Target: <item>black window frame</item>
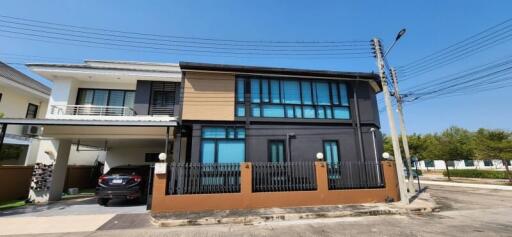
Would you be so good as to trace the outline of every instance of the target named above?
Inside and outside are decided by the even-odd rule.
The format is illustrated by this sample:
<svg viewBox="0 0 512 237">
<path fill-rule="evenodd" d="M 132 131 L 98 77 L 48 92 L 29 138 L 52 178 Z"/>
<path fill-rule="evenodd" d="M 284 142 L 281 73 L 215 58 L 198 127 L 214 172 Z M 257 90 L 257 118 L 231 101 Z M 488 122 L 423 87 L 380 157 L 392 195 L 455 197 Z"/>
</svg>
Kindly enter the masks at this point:
<svg viewBox="0 0 512 237">
<path fill-rule="evenodd" d="M 425 167 L 431 168 L 435 167 L 435 163 L 434 160 L 424 160 Z"/>
<path fill-rule="evenodd" d="M 219 152 L 218 146 L 218 142 L 221 141 L 227 140 L 231 141 L 235 140 L 236 141 L 243 141 L 244 143 L 244 148 L 245 150 L 247 146 L 246 141 L 246 131 L 244 126 L 203 126 L 201 129 L 200 140 L 199 159 L 200 163 L 203 163 L 203 145 L 202 145 L 204 140 L 210 141 L 214 141 L 215 150 L 214 153 L 214 161 L 213 163 L 217 164 L 219 160 L 218 159 L 218 150 Z M 203 137 L 203 130 L 206 128 L 224 128 L 225 132 L 225 134 L 224 138 L 207 138 Z M 240 128 L 244 129 L 244 136 L 243 138 L 239 138 L 239 134 L 238 133 L 237 128 L 240 129 Z M 233 129 L 235 134 L 233 138 L 229 138 L 228 133 L 228 129 Z M 244 163 L 246 160 L 246 153 L 244 153 Z"/>
<path fill-rule="evenodd" d="M 137 91 L 133 90 L 113 89 L 107 89 L 87 88 L 78 88 L 77 94 L 75 102 L 75 105 L 88 105 L 90 104 L 80 104 L 79 101 L 79 100 L 81 93 L 85 93 L 83 92 L 89 90 L 93 91 L 91 105 L 94 105 L 94 99 L 96 90 L 97 91 L 107 91 L 107 101 L 105 106 L 109 106 L 110 100 L 111 91 L 122 91 L 123 93 L 123 103 L 122 107 L 127 107 L 125 103 L 126 95 L 126 94 L 130 92 L 134 93 Z M 133 109 L 134 106 L 130 107 L 129 108 Z"/>
<path fill-rule="evenodd" d="M 322 140 L 322 143 L 324 155 L 325 159 L 324 159 L 327 164 L 329 164 L 327 160 L 326 153 L 327 155 L 326 151 L 325 146 L 327 142 L 334 142 L 336 144 L 336 148 L 338 156 L 338 163 L 336 164 L 340 164 L 341 162 L 341 157 L 339 144 L 338 140 L 329 139 L 327 140 Z"/>
<path fill-rule="evenodd" d="M 464 160 L 464 163 L 465 167 L 474 167 L 475 166 L 474 161 L 475 160 Z M 471 165 L 468 165 L 469 164 Z"/>
<path fill-rule="evenodd" d="M 287 153 L 286 141 L 283 139 L 271 139 L 267 141 L 267 161 L 271 163 L 281 163 L 272 161 L 272 157 L 271 150 L 272 143 L 282 143 L 283 147 L 283 159 L 282 163 L 284 163 L 288 162 L 287 159 L 286 155 Z"/>
<path fill-rule="evenodd" d="M 483 160 L 485 168 L 486 167 L 490 167 L 494 166 L 494 164 L 492 160 Z"/>
<path fill-rule="evenodd" d="M 38 111 L 39 107 L 40 106 L 32 103 L 28 103 L 27 109 L 26 113 L 25 118 L 29 119 L 33 119 L 37 118 Z M 31 107 L 35 107 L 35 109 L 34 116 L 29 118 L 29 116 L 28 118 L 29 112 Z"/>
<path fill-rule="evenodd" d="M 249 94 L 242 103 L 250 108 L 245 110 L 245 116 L 239 116 L 237 112 L 237 106 L 242 104 L 236 96 L 235 100 L 235 117 L 271 118 L 276 119 L 304 119 L 351 120 L 352 114 L 349 93 L 351 89 L 349 83 L 342 81 L 315 79 L 292 78 L 270 77 L 252 76 L 254 77 L 237 76 L 236 80 L 241 79 L 245 82 L 244 87 L 245 93 Z M 283 85 L 285 81 L 298 81 L 299 90 L 299 103 L 284 103 L 284 87 Z M 318 93 L 316 93 L 316 82 L 320 82 L 327 83 L 328 89 L 330 105 L 322 105 L 318 104 Z M 273 117 L 265 116 L 263 107 L 268 105 L 281 106 L 283 109 L 283 117 Z M 259 87 L 259 102 L 252 102 L 252 80 L 257 80 Z M 279 103 L 272 102 L 272 80 L 278 81 Z M 311 97 L 311 104 L 304 103 L 303 87 L 303 83 L 308 83 Z M 335 108 L 345 108 L 348 113 L 348 118 L 335 118 Z M 343 100 L 340 91 L 340 84 L 345 84 L 348 105 L 343 105 Z M 314 111 L 314 117 L 305 117 L 305 108 L 312 107 Z M 268 101 L 264 102 L 263 89 L 263 83 L 267 83 L 267 95 Z M 337 90 L 337 103 L 334 103 L 333 94 L 333 88 Z M 253 109 L 259 107 L 259 116 L 254 116 Z M 238 95 L 238 86 L 235 84 L 235 95 Z M 289 113 L 288 108 L 290 108 L 291 114 Z M 300 115 L 296 112 L 300 111 Z M 321 111 L 322 116 L 319 116 Z"/>
</svg>

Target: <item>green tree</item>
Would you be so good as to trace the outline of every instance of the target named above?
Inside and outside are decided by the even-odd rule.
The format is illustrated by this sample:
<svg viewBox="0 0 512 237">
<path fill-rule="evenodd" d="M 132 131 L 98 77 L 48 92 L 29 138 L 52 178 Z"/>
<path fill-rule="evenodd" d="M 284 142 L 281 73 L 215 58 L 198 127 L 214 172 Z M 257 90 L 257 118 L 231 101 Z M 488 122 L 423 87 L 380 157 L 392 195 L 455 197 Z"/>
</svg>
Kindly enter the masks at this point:
<svg viewBox="0 0 512 237">
<path fill-rule="evenodd" d="M 465 129 L 453 126 L 443 131 L 438 137 L 437 135 L 435 139 L 437 143 L 436 146 L 438 150 L 431 155 L 439 155 L 438 159 L 440 159 L 444 161 L 446 167 L 447 175 L 448 179 L 451 180 L 450 174 L 449 172 L 448 161 L 452 161 L 460 159 L 473 159 L 475 153 L 473 147 L 472 138 L 472 133 Z"/>
<path fill-rule="evenodd" d="M 476 158 L 481 159 L 499 159 L 505 167 L 510 183 L 512 183 L 512 175 L 509 169 L 507 160 L 508 161 L 512 159 L 512 134 L 506 131 L 497 129 L 498 130 L 490 130 L 481 128 L 477 131 L 474 139 L 474 143 L 476 154 Z"/>
</svg>

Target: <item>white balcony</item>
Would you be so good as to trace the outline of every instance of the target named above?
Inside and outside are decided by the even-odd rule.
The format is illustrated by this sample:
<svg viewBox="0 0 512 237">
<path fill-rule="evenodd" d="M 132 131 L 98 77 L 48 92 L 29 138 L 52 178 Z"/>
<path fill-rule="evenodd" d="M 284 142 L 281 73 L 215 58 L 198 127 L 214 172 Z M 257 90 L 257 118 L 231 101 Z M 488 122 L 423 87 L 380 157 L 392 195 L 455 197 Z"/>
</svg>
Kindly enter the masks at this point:
<svg viewBox="0 0 512 237">
<path fill-rule="evenodd" d="M 135 111 L 132 108 L 120 106 L 105 106 L 83 105 L 52 105 L 50 108 L 50 113 L 47 114 L 47 119 L 83 120 L 116 121 L 122 121 L 161 122 L 176 121 L 176 117 L 164 115 L 137 115 Z"/>
<path fill-rule="evenodd" d="M 51 115 L 60 116 L 101 116 L 99 117 L 108 116 L 135 116 L 136 112 L 132 108 L 120 106 L 106 106 L 84 105 L 52 105 L 50 113 Z"/>
</svg>

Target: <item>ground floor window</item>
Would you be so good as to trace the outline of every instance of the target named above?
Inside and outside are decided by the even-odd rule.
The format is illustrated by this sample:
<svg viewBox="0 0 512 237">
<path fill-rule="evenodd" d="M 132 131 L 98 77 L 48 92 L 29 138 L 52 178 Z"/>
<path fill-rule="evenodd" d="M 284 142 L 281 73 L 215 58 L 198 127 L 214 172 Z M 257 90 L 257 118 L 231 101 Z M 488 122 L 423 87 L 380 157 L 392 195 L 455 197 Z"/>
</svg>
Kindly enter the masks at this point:
<svg viewBox="0 0 512 237">
<path fill-rule="evenodd" d="M 269 143 L 268 147 L 269 151 L 269 162 L 274 162 L 276 163 L 281 162 L 285 162 L 285 141 L 283 140 L 270 140 Z"/>
<path fill-rule="evenodd" d="M 245 158 L 245 129 L 238 127 L 206 127 L 202 129 L 201 154 L 201 163 L 235 163 L 244 162 Z"/>
<path fill-rule="evenodd" d="M 340 160 L 339 157 L 338 141 L 324 141 L 323 143 L 324 149 L 325 159 L 328 164 L 338 164 Z"/>
<path fill-rule="evenodd" d="M 493 164 L 492 160 L 484 160 L 484 166 L 493 166 Z"/>
<path fill-rule="evenodd" d="M 425 160 L 424 162 L 426 167 L 434 167 L 434 161 L 432 160 Z"/>
<path fill-rule="evenodd" d="M 468 167 L 473 167 L 474 165 L 474 161 L 472 160 L 464 160 L 465 166 Z"/>
</svg>

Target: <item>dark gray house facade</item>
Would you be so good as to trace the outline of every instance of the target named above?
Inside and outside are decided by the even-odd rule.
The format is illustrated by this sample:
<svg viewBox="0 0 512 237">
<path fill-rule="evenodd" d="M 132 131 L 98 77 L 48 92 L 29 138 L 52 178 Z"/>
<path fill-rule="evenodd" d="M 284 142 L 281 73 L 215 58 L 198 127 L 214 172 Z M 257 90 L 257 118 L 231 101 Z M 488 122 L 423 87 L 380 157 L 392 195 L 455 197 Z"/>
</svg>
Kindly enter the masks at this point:
<svg viewBox="0 0 512 237">
<path fill-rule="evenodd" d="M 317 160 L 317 153 L 322 153 L 325 160 L 329 163 L 336 164 L 341 161 L 363 161 L 378 162 L 383 149 L 376 96 L 380 91 L 377 74 L 258 67 L 189 63 L 183 63 L 179 64 L 183 72 L 181 120 L 181 134 L 175 145 L 178 149 L 180 161 L 196 163 L 267 162 L 296 162 Z"/>
</svg>

